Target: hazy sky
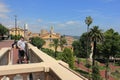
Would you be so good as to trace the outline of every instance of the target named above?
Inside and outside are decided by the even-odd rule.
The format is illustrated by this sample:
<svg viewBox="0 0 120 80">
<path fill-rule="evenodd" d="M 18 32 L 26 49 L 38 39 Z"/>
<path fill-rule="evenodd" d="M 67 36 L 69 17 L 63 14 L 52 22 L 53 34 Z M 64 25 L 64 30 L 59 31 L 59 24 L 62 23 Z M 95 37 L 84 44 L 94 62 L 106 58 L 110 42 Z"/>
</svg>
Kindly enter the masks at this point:
<svg viewBox="0 0 120 80">
<path fill-rule="evenodd" d="M 45 29 L 49 30 L 51 25 L 52 26 L 54 27 L 54 31 L 62 34 L 69 35 L 75 35 L 79 36 L 80 35 L 84 32 L 86 32 L 86 25 L 84 21 L 86 17 L 86 16 L 90 16 L 93 18 L 93 22 L 91 26 L 90 27 L 94 26 L 95 25 L 99 26 L 100 29 L 103 29 L 103 31 L 108 30 L 106 29 L 112 28 L 119 32 L 120 34 L 120 0 L 0 0 L 0 23 L 1 23 L 8 27 L 14 27 L 14 15 L 17 15 L 18 22 L 18 26 L 23 27 L 25 23 L 27 23 L 30 31 L 35 32 L 40 32 L 41 29 Z"/>
</svg>

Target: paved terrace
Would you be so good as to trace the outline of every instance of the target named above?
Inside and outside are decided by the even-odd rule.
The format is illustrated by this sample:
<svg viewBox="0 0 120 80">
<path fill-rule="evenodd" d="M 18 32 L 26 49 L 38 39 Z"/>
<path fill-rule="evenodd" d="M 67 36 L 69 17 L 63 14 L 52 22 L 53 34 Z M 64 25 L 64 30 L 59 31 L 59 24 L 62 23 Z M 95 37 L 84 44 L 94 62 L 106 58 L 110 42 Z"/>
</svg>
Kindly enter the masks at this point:
<svg viewBox="0 0 120 80">
<path fill-rule="evenodd" d="M 6 47 L 11 47 L 11 46 L 14 41 L 12 40 L 3 40 L 5 41 L 0 41 L 0 49 Z"/>
<path fill-rule="evenodd" d="M 68 64 L 64 63 L 65 62 L 58 60 L 60 61 L 58 61 L 41 51 L 36 47 L 32 45 L 29 43 L 27 43 L 27 53 L 29 57 L 30 63 L 28 64 L 18 64 L 16 63 L 18 58 L 17 57 L 17 49 L 12 49 L 10 44 L 11 44 L 14 42 L 12 41 L 3 41 L 3 43 L 0 43 L 0 47 L 1 45 L 1 44 L 5 47 L 7 48 L 5 48 L 1 47 L 0 52 L 0 79 L 3 80 L 8 80 L 6 79 L 11 80 L 89 80 L 85 78 L 79 74 L 75 72 L 69 68 Z M 9 44 L 7 44 L 8 42 Z"/>
</svg>

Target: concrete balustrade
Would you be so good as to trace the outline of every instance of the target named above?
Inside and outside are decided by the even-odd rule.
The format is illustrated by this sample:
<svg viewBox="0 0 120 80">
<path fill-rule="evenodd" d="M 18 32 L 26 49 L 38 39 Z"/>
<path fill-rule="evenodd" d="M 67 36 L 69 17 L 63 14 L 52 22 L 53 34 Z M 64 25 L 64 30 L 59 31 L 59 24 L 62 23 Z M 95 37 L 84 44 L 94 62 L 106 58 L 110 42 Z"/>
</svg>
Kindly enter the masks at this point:
<svg viewBox="0 0 120 80">
<path fill-rule="evenodd" d="M 10 60 L 10 48 L 3 48 L 1 49 L 0 50 L 0 65 L 8 65 L 8 64 Z"/>
<path fill-rule="evenodd" d="M 3 75 L 3 76 L 6 75 L 19 74 L 24 73 L 28 73 L 35 72 L 42 71 L 46 72 L 48 70 L 49 72 L 49 69 L 46 70 L 46 68 L 49 68 L 45 66 L 47 65 L 44 63 L 35 63 L 33 64 L 24 64 L 12 65 L 4 66 L 0 66 L 0 76 Z"/>
<path fill-rule="evenodd" d="M 48 73 L 49 71 L 48 65 L 46 68 L 46 64 L 42 62 L 42 63 L 27 64 L 23 64 L 13 65 L 4 66 L 0 66 L 0 75 L 1 77 L 0 78 L 4 78 L 2 77 L 5 76 L 9 77 L 10 80 L 15 80 L 12 78 L 16 77 L 14 76 L 18 74 L 21 75 L 23 78 L 23 80 L 27 80 L 27 75 L 28 77 L 30 73 L 32 73 L 34 77 L 33 76 L 33 80 L 35 80 L 39 78 L 39 77 L 34 74 L 38 73 L 41 74 L 41 72 L 45 72 L 46 74 L 46 70 Z M 43 78 L 42 80 L 44 80 Z"/>
<path fill-rule="evenodd" d="M 42 61 L 42 62 L 49 63 L 49 64 L 45 66 L 49 66 L 50 68 L 49 74 L 51 70 L 52 73 L 50 74 L 53 74 L 55 79 L 56 76 L 56 79 L 54 80 L 88 80 L 88 79 L 76 73 L 67 66 L 69 65 L 61 61 L 58 61 L 48 55 L 41 51 L 36 47 L 35 47 L 28 43 L 28 46 L 31 51 L 32 52 L 38 56 Z"/>
<path fill-rule="evenodd" d="M 32 45 L 28 43 L 27 46 L 27 50 L 30 62 L 29 64 L 22 64 L 6 65 L 0 66 L 0 80 L 5 76 L 6 76 L 10 79 L 8 80 L 15 80 L 15 78 L 18 74 L 19 75 L 22 77 L 22 80 L 88 80 L 88 79 L 75 72 L 69 68 L 68 64 L 64 62 L 59 60 L 59 61 L 56 60 L 40 50 L 36 47 L 35 47 Z M 7 49 L 1 49 L 0 52 L 2 52 L 2 54 L 0 54 L 0 58 L 1 62 L 5 60 L 5 64 L 8 64 L 9 60 L 8 62 L 9 59 L 6 59 L 10 57 L 9 52 L 10 48 L 5 48 Z M 7 56 L 7 57 L 4 56 L 8 55 Z M 5 59 L 2 58 L 4 57 Z M 3 64 L 2 62 L 1 65 Z"/>
<path fill-rule="evenodd" d="M 40 56 L 37 56 L 30 48 L 29 53 L 29 59 L 30 63 L 39 63 L 43 61 L 38 57 Z"/>
</svg>

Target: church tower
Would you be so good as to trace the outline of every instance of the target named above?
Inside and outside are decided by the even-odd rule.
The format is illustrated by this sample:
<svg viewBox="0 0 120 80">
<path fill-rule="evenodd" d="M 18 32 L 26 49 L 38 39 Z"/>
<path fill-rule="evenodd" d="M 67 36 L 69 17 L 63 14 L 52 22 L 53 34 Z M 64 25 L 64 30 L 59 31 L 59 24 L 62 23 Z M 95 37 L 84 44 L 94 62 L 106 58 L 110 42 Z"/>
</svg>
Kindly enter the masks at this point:
<svg viewBox="0 0 120 80">
<path fill-rule="evenodd" d="M 50 34 L 53 34 L 54 30 L 52 25 L 50 29 Z"/>
</svg>

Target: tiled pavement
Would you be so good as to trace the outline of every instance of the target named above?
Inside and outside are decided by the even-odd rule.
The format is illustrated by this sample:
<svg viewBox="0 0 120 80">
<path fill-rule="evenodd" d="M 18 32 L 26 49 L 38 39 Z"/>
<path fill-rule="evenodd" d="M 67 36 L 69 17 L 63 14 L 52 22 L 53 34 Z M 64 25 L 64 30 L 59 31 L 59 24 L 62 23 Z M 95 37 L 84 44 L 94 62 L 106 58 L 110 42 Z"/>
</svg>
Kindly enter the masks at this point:
<svg viewBox="0 0 120 80">
<path fill-rule="evenodd" d="M 14 41 L 12 40 L 3 40 L 5 41 L 0 41 L 0 48 L 7 47 L 11 47 L 11 46 Z"/>
<path fill-rule="evenodd" d="M 3 40 L 5 41 L 0 41 L 0 49 L 6 47 L 11 47 L 11 54 L 12 60 L 12 64 L 17 64 L 18 56 L 18 49 L 14 48 L 12 48 L 12 43 L 13 45 L 14 40 Z"/>
<path fill-rule="evenodd" d="M 11 54 L 12 62 L 11 60 L 10 64 L 17 64 L 18 58 L 18 49 L 14 48 L 12 48 L 12 43 L 13 45 L 14 40 L 3 40 L 5 41 L 0 41 L 0 49 L 6 47 L 11 47 Z M 13 79 L 18 80 L 22 80 L 22 77 L 18 75 L 15 75 L 17 76 Z M 6 77 L 3 77 L 2 80 L 10 80 Z"/>
</svg>

